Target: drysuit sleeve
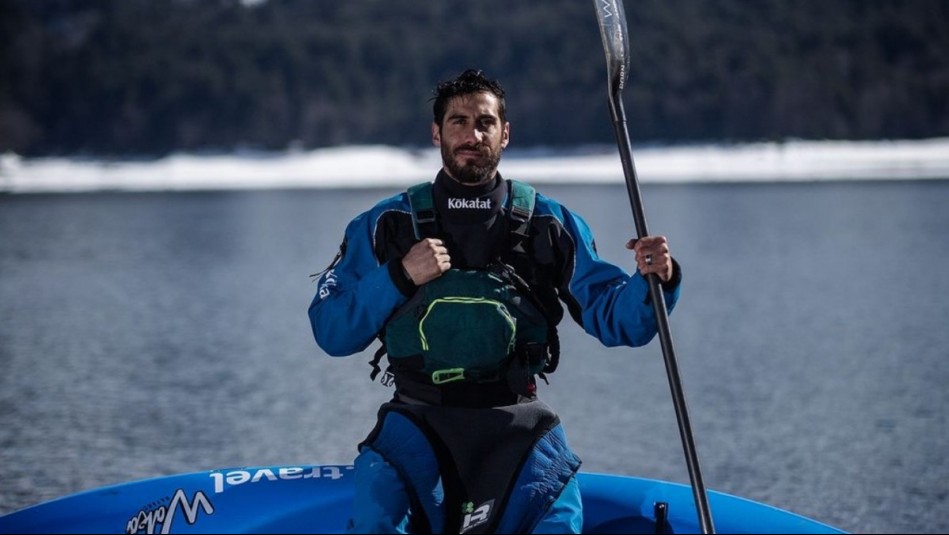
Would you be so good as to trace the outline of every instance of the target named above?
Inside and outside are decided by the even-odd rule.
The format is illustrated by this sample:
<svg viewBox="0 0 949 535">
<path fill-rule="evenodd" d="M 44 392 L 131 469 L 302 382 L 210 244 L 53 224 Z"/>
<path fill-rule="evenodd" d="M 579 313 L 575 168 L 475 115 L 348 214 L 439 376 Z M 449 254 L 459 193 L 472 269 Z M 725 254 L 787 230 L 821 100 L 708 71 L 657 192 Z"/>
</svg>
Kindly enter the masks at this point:
<svg viewBox="0 0 949 535">
<path fill-rule="evenodd" d="M 592 232 L 584 220 L 561 206 L 555 211 L 564 228 L 557 239 L 565 261 L 563 267 L 564 282 L 560 289 L 560 294 L 574 318 L 586 332 L 594 336 L 606 346 L 642 346 L 650 342 L 658 332 L 658 325 L 649 293 L 648 281 L 637 271 L 631 275 L 622 268 L 600 258 L 597 252 Z M 680 291 L 681 270 L 676 262 L 672 281 L 662 285 L 667 308 L 671 312 L 677 302 Z"/>
<path fill-rule="evenodd" d="M 380 264 L 373 251 L 373 230 L 375 217 L 372 211 L 357 216 L 347 227 L 339 261 L 319 278 L 317 291 L 308 309 L 308 313 L 315 341 L 330 356 L 347 356 L 364 350 L 382 329 L 392 312 L 407 301 L 407 297 L 398 289 L 391 273 L 389 263 Z"/>
</svg>

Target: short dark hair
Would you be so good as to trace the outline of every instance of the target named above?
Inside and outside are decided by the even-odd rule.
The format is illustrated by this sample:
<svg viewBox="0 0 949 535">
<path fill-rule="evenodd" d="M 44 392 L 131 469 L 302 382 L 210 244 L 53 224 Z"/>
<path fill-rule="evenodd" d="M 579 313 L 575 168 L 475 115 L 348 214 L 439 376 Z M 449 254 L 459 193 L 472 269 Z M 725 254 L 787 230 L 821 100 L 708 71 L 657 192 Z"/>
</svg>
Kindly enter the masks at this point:
<svg viewBox="0 0 949 535">
<path fill-rule="evenodd" d="M 499 115 L 502 122 L 506 120 L 505 92 L 498 81 L 488 79 L 481 70 L 467 69 L 455 78 L 441 82 L 434 89 L 433 119 L 436 124 L 441 125 L 449 102 L 454 97 L 481 92 L 487 92 L 492 94 L 498 99 Z"/>
</svg>

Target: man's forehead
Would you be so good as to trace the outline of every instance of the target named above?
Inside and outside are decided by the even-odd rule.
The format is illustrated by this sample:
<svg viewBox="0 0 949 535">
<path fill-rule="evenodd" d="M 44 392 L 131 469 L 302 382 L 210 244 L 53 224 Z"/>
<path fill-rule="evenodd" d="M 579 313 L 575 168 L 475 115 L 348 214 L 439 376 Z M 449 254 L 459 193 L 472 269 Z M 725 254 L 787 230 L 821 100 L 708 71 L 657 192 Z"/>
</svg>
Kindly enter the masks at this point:
<svg viewBox="0 0 949 535">
<path fill-rule="evenodd" d="M 481 115 L 487 114 L 497 116 L 499 111 L 499 102 L 496 96 L 490 93 L 483 92 L 459 95 L 451 98 L 448 103 L 446 115 L 468 114 Z"/>
</svg>

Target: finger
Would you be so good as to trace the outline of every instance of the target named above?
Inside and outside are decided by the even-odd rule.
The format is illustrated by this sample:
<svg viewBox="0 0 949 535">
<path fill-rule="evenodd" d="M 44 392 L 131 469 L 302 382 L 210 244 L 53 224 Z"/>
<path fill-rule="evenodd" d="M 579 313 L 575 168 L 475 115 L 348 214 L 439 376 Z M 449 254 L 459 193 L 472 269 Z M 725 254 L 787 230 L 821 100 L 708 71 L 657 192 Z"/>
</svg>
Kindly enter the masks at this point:
<svg viewBox="0 0 949 535">
<path fill-rule="evenodd" d="M 638 265 L 651 267 L 664 265 L 669 263 L 671 258 L 668 252 L 653 251 L 648 249 L 644 249 L 636 254 L 636 260 Z"/>
<path fill-rule="evenodd" d="M 652 271 L 656 268 L 657 264 L 654 259 L 652 262 L 648 261 L 646 257 L 644 256 L 637 259 L 637 267 L 641 273 L 645 274 Z"/>
<path fill-rule="evenodd" d="M 672 269 L 672 263 L 670 257 L 664 255 L 653 259 L 653 264 L 646 264 L 644 261 L 637 264 L 641 274 L 646 275 L 650 273 L 656 273 L 663 281 L 667 281 L 671 277 Z"/>
<path fill-rule="evenodd" d="M 636 258 L 637 262 L 642 262 L 650 265 L 656 262 L 657 259 L 664 254 L 651 248 L 643 247 L 639 248 L 636 252 Z"/>
<path fill-rule="evenodd" d="M 449 255 L 447 247 L 439 243 L 440 244 L 428 243 L 428 251 L 435 257 L 445 256 Z"/>
<path fill-rule="evenodd" d="M 635 247 L 637 254 L 642 256 L 651 255 L 655 258 L 656 256 L 669 253 L 668 243 L 665 237 L 661 236 L 657 236 L 655 237 L 646 237 L 639 240 Z"/>
<path fill-rule="evenodd" d="M 642 246 L 650 248 L 655 248 L 667 244 L 667 240 L 665 236 L 658 235 L 660 236 L 648 236 L 644 237 L 639 240 Z"/>
</svg>

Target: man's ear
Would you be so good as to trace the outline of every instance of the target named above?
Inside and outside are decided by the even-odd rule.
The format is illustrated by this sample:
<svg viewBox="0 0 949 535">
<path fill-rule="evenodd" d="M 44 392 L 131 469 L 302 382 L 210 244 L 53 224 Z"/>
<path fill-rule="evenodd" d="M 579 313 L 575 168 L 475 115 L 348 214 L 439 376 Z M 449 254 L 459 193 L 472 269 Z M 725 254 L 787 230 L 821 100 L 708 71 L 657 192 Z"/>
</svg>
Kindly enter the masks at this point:
<svg viewBox="0 0 949 535">
<path fill-rule="evenodd" d="M 440 126 L 436 123 L 432 121 L 432 141 L 434 146 L 439 147 L 441 146 L 440 131 Z"/>
<path fill-rule="evenodd" d="M 509 142 L 510 136 L 510 122 L 505 122 L 503 126 L 501 142 L 501 149 L 506 148 Z"/>
</svg>

